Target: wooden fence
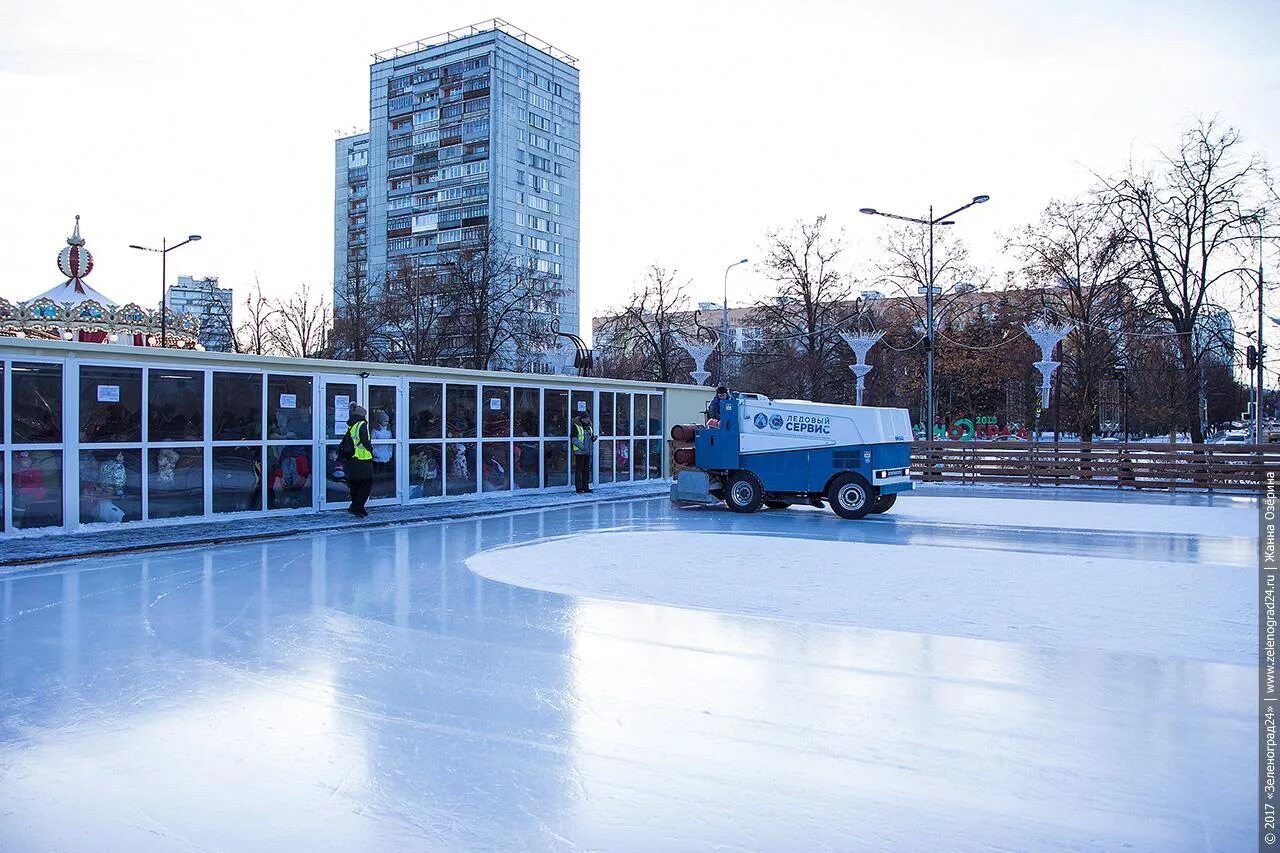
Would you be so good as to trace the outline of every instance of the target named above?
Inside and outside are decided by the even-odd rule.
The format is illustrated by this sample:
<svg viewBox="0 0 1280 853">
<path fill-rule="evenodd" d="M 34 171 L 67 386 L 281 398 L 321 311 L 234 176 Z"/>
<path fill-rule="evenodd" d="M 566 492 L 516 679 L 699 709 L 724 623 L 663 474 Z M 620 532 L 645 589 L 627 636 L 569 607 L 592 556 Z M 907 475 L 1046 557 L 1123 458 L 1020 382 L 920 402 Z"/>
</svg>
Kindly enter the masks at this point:
<svg viewBox="0 0 1280 853">
<path fill-rule="evenodd" d="M 912 443 L 911 464 L 913 478 L 926 482 L 1027 484 L 1032 485 L 1085 485 L 1114 488 L 1256 493 L 1262 490 L 1268 467 L 1280 478 L 1280 445 L 1103 443 L 1002 442 L 980 441 L 969 442 L 937 441 Z"/>
</svg>

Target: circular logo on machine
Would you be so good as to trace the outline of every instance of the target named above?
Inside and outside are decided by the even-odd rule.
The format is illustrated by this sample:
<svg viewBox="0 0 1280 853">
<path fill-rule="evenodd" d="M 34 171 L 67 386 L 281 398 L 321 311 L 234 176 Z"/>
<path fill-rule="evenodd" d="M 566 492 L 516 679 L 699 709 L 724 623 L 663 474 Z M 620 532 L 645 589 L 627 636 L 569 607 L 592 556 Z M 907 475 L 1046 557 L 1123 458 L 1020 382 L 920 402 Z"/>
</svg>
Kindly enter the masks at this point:
<svg viewBox="0 0 1280 853">
<path fill-rule="evenodd" d="M 754 416 L 753 422 L 756 428 L 762 430 L 767 426 L 769 418 L 763 413 L 759 413 Z"/>
<path fill-rule="evenodd" d="M 774 414 L 770 420 L 770 425 L 773 430 L 780 430 L 782 427 L 784 422 L 783 417 L 779 414 Z"/>
</svg>

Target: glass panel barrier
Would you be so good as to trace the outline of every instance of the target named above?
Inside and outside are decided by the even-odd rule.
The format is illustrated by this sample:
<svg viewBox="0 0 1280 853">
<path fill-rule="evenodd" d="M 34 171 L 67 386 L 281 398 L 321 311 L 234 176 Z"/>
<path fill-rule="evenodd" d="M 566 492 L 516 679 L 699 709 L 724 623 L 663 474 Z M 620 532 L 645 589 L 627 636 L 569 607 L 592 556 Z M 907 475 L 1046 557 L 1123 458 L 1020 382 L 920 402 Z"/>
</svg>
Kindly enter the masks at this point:
<svg viewBox="0 0 1280 853">
<path fill-rule="evenodd" d="M 82 364 L 80 368 L 80 417 L 79 434 L 81 443 L 122 443 L 141 442 L 142 372 L 141 368 L 121 368 Z"/>
<path fill-rule="evenodd" d="M 179 370 L 168 368 L 149 368 L 148 373 L 148 442 L 201 441 L 204 437 L 204 373 L 199 371 Z"/>
<path fill-rule="evenodd" d="M 148 476 L 147 481 L 148 517 L 154 519 L 204 515 L 204 505 L 203 448 L 182 447 L 177 448 L 148 449 Z"/>
<path fill-rule="evenodd" d="M 30 363 L 14 362 L 11 369 L 12 440 L 14 444 L 39 443 L 60 443 L 62 439 L 63 408 L 62 403 L 62 366 L 58 364 Z M 61 469 L 60 455 L 55 463 L 45 459 L 41 464 L 55 464 Z M 61 524 L 61 509 L 56 523 Z M 15 496 L 15 513 L 18 502 Z"/>
<path fill-rule="evenodd" d="M 541 457 L 539 442 L 535 441 L 516 441 L 513 446 L 513 475 L 515 487 L 521 489 L 531 489 L 540 487 L 540 479 L 539 472 Z"/>
<path fill-rule="evenodd" d="M 544 444 L 544 453 L 546 478 L 545 487 L 567 486 L 569 482 L 569 471 L 568 442 L 547 440 Z"/>
<path fill-rule="evenodd" d="M 476 444 L 472 442 L 449 442 L 446 446 L 447 463 L 446 472 L 446 495 L 462 495 L 476 493 Z"/>
<path fill-rule="evenodd" d="M 136 449 L 95 449 L 80 451 L 79 459 L 80 523 L 117 523 L 142 520 L 142 502 L 141 451 Z M 139 375 L 139 394 L 141 380 Z"/>
<path fill-rule="evenodd" d="M 535 388 L 515 388 L 514 393 L 514 434 L 518 437 L 536 437 L 540 435 L 539 412 L 539 390 Z"/>
<path fill-rule="evenodd" d="M 450 384 L 446 390 L 446 437 L 471 438 L 477 436 L 476 410 L 477 390 L 475 386 Z"/>
<path fill-rule="evenodd" d="M 268 379 L 268 438 L 273 439 L 312 440 L 313 430 L 311 407 L 312 403 L 312 378 L 307 376 L 270 375 Z"/>
<path fill-rule="evenodd" d="M 414 382 L 410 384 L 409 399 L 409 427 L 411 439 L 439 439 L 442 435 L 443 413 L 442 409 L 443 399 L 443 386 L 438 383 L 420 383 Z"/>
<path fill-rule="evenodd" d="M 236 446 L 232 447 L 216 447 L 212 449 L 213 487 L 213 513 L 261 511 L 263 507 L 261 468 L 262 446 Z M 261 382 L 257 392 L 261 394 Z"/>
<path fill-rule="evenodd" d="M 484 386 L 482 396 L 483 416 L 483 436 L 487 438 L 510 436 L 511 432 L 510 388 L 495 386 Z"/>
<path fill-rule="evenodd" d="M 444 477 L 441 461 L 442 447 L 440 443 L 416 443 L 411 446 L 409 460 L 410 499 L 437 497 L 443 494 Z"/>
<path fill-rule="evenodd" d="M 511 446 L 509 442 L 488 441 L 483 443 L 483 485 L 484 491 L 504 491 L 511 489 Z"/>
<path fill-rule="evenodd" d="M 62 451 L 15 451 L 11 486 L 13 497 L 13 525 L 18 529 L 63 526 L 62 477 Z"/>
<path fill-rule="evenodd" d="M 213 377 L 213 411 L 212 416 L 213 440 L 242 441 L 258 441 L 262 439 L 262 397 L 264 376 L 256 374 L 214 372 Z"/>
<path fill-rule="evenodd" d="M 312 461 L 312 449 L 310 445 L 286 445 L 268 447 L 267 497 L 269 509 L 296 508 L 309 508 L 313 506 L 311 479 L 313 470 Z"/>
</svg>

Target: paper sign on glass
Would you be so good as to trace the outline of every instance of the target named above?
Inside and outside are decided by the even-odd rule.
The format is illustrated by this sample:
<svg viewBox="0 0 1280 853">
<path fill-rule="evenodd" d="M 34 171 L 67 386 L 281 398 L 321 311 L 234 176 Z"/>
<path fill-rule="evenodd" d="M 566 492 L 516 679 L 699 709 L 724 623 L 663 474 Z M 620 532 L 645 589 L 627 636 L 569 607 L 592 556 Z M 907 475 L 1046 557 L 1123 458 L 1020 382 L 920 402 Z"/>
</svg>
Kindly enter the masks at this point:
<svg viewBox="0 0 1280 853">
<path fill-rule="evenodd" d="M 494 411 L 500 411 L 502 407 L 500 398 L 490 398 L 489 405 L 490 403 L 490 409 Z"/>
<path fill-rule="evenodd" d="M 120 387 L 117 385 L 97 385 L 97 402 L 111 402 L 115 403 L 120 401 Z"/>
<path fill-rule="evenodd" d="M 583 400 L 577 401 L 577 411 L 583 413 L 587 412 L 587 402 Z"/>
<path fill-rule="evenodd" d="M 280 394 L 280 408 L 285 409 L 296 409 L 296 394 Z"/>
</svg>

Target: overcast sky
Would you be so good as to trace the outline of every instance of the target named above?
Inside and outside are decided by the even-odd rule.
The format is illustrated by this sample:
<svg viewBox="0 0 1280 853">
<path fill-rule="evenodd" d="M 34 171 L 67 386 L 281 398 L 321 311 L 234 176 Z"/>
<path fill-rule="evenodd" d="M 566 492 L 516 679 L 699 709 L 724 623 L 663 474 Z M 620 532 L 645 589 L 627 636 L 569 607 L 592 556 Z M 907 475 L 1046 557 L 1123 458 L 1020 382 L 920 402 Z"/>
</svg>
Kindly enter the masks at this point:
<svg viewBox="0 0 1280 853">
<path fill-rule="evenodd" d="M 331 288 L 333 246 L 333 139 L 368 123 L 368 64 L 374 51 L 498 15 L 579 58 L 582 84 L 582 296 L 584 317 L 621 300 L 652 262 L 680 269 L 699 298 L 718 301 L 725 264 L 740 257 L 757 258 L 765 229 L 824 212 L 848 232 L 853 258 L 864 258 L 887 221 L 856 214 L 863 205 L 915 215 L 987 192 L 993 201 L 966 212 L 955 230 L 975 247 L 974 261 L 999 268 L 998 235 L 1033 218 L 1051 197 L 1072 195 L 1090 184 L 1090 170 L 1109 172 L 1158 145 L 1168 147 L 1197 115 L 1217 115 L 1242 129 L 1250 146 L 1272 159 L 1280 144 L 1280 70 L 1274 33 L 1280 30 L 1280 4 L 1271 0 L 1060 0 L 852 0 L 848 2 L 698 2 L 493 4 L 397 2 L 325 3 L 0 0 L 0 296 L 24 300 L 59 282 L 55 258 L 78 213 L 96 265 L 90 282 L 117 301 L 158 301 L 157 259 L 126 248 L 199 232 L 205 239 L 170 254 L 170 274 L 217 275 L 241 297 L 256 275 L 268 293 L 283 294 L 303 281 Z M 731 277 L 731 303 L 764 292 L 759 274 L 749 267 Z"/>
</svg>

